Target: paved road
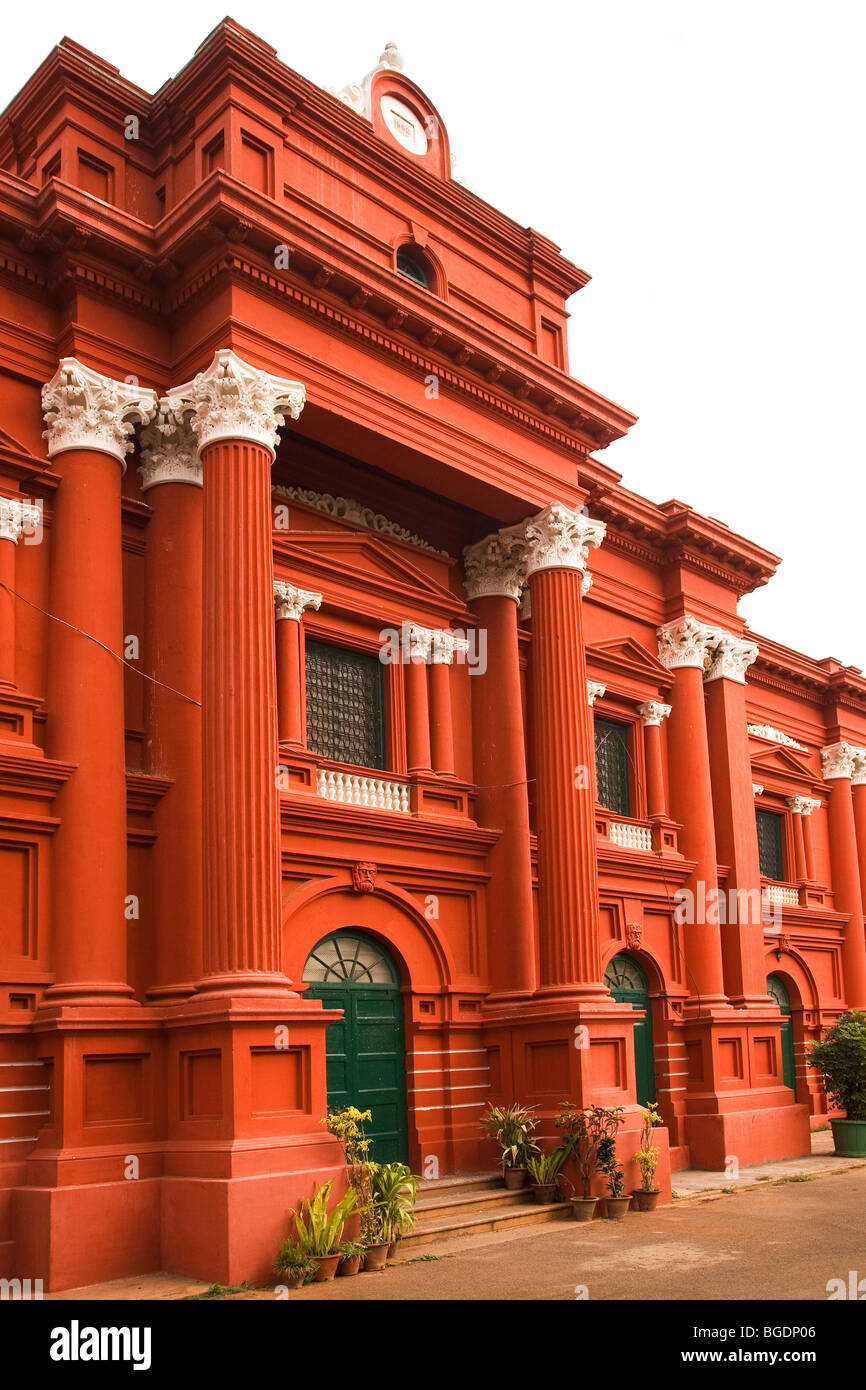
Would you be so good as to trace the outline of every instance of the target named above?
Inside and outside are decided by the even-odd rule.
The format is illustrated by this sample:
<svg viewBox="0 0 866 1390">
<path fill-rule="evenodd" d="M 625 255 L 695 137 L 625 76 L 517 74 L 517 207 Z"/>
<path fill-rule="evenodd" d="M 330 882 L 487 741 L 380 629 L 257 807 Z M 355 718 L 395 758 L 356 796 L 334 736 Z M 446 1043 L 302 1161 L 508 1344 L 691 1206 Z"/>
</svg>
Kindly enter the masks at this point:
<svg viewBox="0 0 866 1390">
<path fill-rule="evenodd" d="M 428 1250 L 449 1252 L 445 1259 L 393 1265 L 385 1271 L 306 1288 L 289 1296 L 294 1300 L 574 1300 L 580 1288 L 592 1300 L 827 1300 L 827 1282 L 835 1277 L 848 1281 L 850 1270 L 866 1281 L 866 1164 L 850 1171 L 807 1181 L 751 1187 L 729 1196 L 690 1200 L 651 1214 L 631 1214 L 621 1223 L 598 1221 L 588 1225 L 570 1222 L 454 1241 Z"/>
</svg>

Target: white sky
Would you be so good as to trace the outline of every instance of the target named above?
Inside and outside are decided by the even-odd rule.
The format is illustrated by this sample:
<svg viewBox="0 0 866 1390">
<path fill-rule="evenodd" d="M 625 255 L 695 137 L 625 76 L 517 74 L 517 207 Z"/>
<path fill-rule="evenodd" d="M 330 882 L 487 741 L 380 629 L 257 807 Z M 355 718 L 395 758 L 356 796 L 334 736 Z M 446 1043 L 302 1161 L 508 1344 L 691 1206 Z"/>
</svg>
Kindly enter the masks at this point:
<svg viewBox="0 0 866 1390">
<path fill-rule="evenodd" d="M 631 488 L 659 502 L 676 496 L 785 557 L 775 579 L 741 604 L 751 627 L 817 657 L 828 655 L 866 667 L 861 571 L 864 546 L 862 399 L 866 305 L 863 168 L 865 7 L 860 0 L 725 0 L 595 0 L 418 4 L 339 0 L 309 6 L 252 0 L 136 5 L 41 0 L 30 32 L 9 27 L 0 54 L 0 108 L 9 100 L 64 33 L 102 55 L 151 92 L 179 68 L 226 11 L 275 47 L 285 63 L 323 86 L 357 80 L 376 62 L 386 39 L 397 42 L 410 75 L 437 105 L 470 188 L 512 217 L 553 238 L 594 280 L 572 300 L 571 369 L 574 375 L 640 415 L 629 437 L 601 453 Z"/>
</svg>

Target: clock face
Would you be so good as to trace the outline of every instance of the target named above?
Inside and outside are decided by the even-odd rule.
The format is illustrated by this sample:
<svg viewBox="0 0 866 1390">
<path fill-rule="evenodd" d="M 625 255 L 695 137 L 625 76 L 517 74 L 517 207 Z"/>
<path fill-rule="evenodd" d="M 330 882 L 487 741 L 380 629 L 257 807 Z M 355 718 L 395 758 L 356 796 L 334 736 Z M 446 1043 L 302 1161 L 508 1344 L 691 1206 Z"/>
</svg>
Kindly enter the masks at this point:
<svg viewBox="0 0 866 1390">
<path fill-rule="evenodd" d="M 422 156 L 427 152 L 428 142 L 424 121 L 420 115 L 396 97 L 386 94 L 380 99 L 380 108 L 382 116 L 388 128 L 399 144 L 414 154 Z"/>
</svg>

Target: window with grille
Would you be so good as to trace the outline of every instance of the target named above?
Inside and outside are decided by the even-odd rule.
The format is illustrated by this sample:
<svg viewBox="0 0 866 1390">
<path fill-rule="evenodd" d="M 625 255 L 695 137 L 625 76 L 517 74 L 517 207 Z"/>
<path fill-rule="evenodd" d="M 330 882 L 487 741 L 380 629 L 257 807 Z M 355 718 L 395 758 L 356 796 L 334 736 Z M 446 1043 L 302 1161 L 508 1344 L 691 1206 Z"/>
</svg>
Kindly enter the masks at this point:
<svg viewBox="0 0 866 1390">
<path fill-rule="evenodd" d="M 631 816 L 628 759 L 628 729 L 625 725 L 602 719 L 595 718 L 595 745 L 598 799 L 602 806 L 621 815 Z"/>
<path fill-rule="evenodd" d="M 385 744 L 383 667 L 377 657 L 322 643 L 306 641 L 306 712 L 307 744 L 311 751 L 327 759 L 375 769 L 385 769 Z"/>
<path fill-rule="evenodd" d="M 782 838 L 782 815 L 756 808 L 756 817 L 761 875 L 778 882 L 784 879 L 784 872 Z"/>
</svg>

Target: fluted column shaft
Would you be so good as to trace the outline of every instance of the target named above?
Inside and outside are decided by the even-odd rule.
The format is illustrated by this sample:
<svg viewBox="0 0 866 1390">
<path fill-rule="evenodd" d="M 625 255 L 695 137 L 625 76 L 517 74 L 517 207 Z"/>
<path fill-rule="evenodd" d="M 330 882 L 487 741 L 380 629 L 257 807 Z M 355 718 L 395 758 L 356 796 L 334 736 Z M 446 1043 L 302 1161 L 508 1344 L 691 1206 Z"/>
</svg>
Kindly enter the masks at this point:
<svg viewBox="0 0 866 1390">
<path fill-rule="evenodd" d="M 202 732 L 206 754 L 203 767 L 204 989 L 286 985 L 280 969 L 280 839 L 276 771 L 277 736 L 271 523 L 271 452 L 263 445 L 249 441 L 223 439 L 203 447 L 203 615 Z"/>
<path fill-rule="evenodd" d="M 601 970 L 595 819 L 591 777 L 579 775 L 579 769 L 590 770 L 594 760 L 594 733 L 589 703 L 582 626 L 581 572 L 570 568 L 543 568 L 530 573 L 533 630 L 532 675 L 535 729 L 540 930 L 539 984 L 542 990 L 573 990 L 576 986 L 599 985 Z"/>
<path fill-rule="evenodd" d="M 829 793 L 829 832 L 834 903 L 838 910 L 849 915 L 842 947 L 842 959 L 846 1005 L 850 1008 L 866 1009 L 866 938 L 864 934 L 863 902 L 851 780 L 853 773 L 853 751 L 847 744 L 841 743 L 822 750 L 822 762 Z"/>
<path fill-rule="evenodd" d="M 530 993 L 536 986 L 534 913 L 525 737 L 515 598 L 500 593 L 476 596 L 470 601 L 479 627 L 487 633 L 487 669 L 473 676 L 471 681 L 475 779 L 478 785 L 477 813 L 480 824 L 500 829 L 500 837 L 490 853 L 488 898 L 488 947 L 491 993 Z"/>
<path fill-rule="evenodd" d="M 154 680 L 145 682 L 146 725 L 148 732 L 147 764 L 150 774 L 171 779 L 173 784 L 153 814 L 157 837 L 153 848 L 154 932 L 153 971 L 148 995 L 158 999 L 189 996 L 202 972 L 202 728 L 201 709 L 202 659 L 202 491 L 197 483 L 172 481 L 146 486 L 146 498 L 152 510 L 147 532 L 145 657 Z"/>
</svg>

